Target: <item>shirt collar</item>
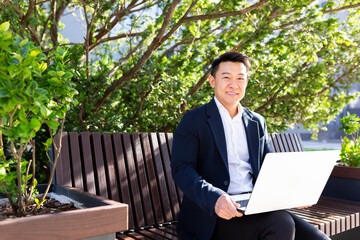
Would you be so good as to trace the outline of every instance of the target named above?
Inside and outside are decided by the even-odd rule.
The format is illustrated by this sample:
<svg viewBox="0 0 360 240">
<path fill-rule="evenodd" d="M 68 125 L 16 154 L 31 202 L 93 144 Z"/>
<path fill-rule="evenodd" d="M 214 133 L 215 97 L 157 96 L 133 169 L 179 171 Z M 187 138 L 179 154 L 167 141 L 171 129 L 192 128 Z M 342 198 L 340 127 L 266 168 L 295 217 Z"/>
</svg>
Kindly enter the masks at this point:
<svg viewBox="0 0 360 240">
<path fill-rule="evenodd" d="M 220 102 L 215 96 L 214 98 L 215 102 L 220 112 L 224 113 L 226 112 L 231 119 L 229 112 L 227 110 Z M 244 111 L 242 106 L 239 101 L 238 104 L 238 114 L 233 118 L 234 120 L 240 117 L 241 118 Z"/>
</svg>

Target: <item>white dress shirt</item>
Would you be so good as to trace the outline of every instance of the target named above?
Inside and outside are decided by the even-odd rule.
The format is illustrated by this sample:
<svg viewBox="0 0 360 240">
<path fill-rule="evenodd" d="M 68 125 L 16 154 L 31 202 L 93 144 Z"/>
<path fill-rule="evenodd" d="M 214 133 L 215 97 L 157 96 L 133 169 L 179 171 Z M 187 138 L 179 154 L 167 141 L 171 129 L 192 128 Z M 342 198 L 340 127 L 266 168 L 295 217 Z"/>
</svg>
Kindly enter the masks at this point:
<svg viewBox="0 0 360 240">
<path fill-rule="evenodd" d="M 247 140 L 244 125 L 242 120 L 243 108 L 239 102 L 238 109 L 238 114 L 232 119 L 229 113 L 223 105 L 215 97 L 215 101 L 217 106 L 219 110 L 222 121 L 224 127 L 226 143 L 230 180 L 229 187 L 227 193 L 230 194 L 237 194 L 252 191 L 253 187 L 252 167 L 249 162 L 249 156 Z"/>
</svg>

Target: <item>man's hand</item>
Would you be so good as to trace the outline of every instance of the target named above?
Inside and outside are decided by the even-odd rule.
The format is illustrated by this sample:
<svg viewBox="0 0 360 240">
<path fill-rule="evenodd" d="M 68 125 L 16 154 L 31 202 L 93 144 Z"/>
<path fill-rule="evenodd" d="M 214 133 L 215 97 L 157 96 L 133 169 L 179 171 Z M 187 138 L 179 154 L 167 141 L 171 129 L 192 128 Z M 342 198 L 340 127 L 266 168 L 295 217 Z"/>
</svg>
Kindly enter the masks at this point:
<svg viewBox="0 0 360 240">
<path fill-rule="evenodd" d="M 240 207 L 240 204 L 236 203 L 228 194 L 222 194 L 217 200 L 215 206 L 215 213 L 220 217 L 224 219 L 228 220 L 234 217 L 241 217 L 244 215 L 236 210 L 236 209 Z"/>
</svg>

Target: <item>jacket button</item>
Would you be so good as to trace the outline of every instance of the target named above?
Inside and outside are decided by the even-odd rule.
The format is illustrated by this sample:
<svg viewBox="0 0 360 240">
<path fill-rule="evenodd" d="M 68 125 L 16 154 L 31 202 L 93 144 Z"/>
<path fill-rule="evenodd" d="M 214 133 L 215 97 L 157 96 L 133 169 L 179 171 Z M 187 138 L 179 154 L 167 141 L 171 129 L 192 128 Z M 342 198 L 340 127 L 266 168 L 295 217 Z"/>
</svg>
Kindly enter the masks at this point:
<svg viewBox="0 0 360 240">
<path fill-rule="evenodd" d="M 225 187 L 226 186 L 229 184 L 228 181 L 225 180 L 224 183 Z"/>
</svg>

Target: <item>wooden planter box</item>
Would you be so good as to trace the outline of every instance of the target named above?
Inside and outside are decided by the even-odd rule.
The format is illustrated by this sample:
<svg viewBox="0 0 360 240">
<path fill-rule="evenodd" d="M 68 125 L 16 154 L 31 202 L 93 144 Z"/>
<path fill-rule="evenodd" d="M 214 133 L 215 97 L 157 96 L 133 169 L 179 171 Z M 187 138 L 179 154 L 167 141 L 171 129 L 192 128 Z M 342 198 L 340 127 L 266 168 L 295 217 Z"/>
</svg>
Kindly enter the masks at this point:
<svg viewBox="0 0 360 240">
<path fill-rule="evenodd" d="M 8 219 L 0 221 L 0 239 L 32 239 L 36 240 L 43 239 L 81 239 L 98 236 L 106 236 L 110 234 L 115 238 L 115 233 L 121 231 L 128 229 L 128 205 L 114 201 L 105 199 L 74 188 L 55 185 L 52 189 L 52 192 L 66 196 L 84 204 L 88 208 L 52 214 L 35 216 L 22 218 Z"/>
<path fill-rule="evenodd" d="M 343 178 L 360 180 L 360 168 L 351 167 L 339 166 L 335 166 L 331 175 L 332 177 L 336 177 Z"/>
<path fill-rule="evenodd" d="M 323 195 L 333 197 L 340 198 L 348 200 L 356 201 L 360 201 L 360 168 L 350 167 L 339 166 L 335 166 L 327 184 L 323 192 Z"/>
</svg>

